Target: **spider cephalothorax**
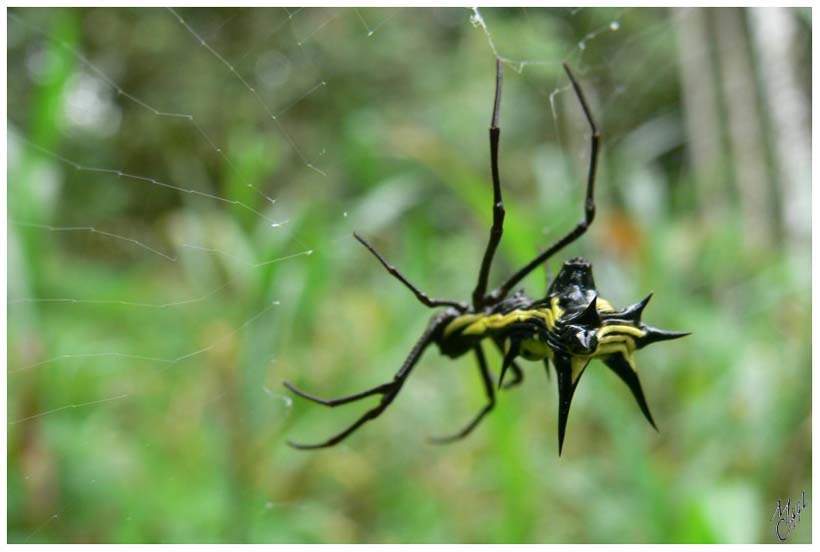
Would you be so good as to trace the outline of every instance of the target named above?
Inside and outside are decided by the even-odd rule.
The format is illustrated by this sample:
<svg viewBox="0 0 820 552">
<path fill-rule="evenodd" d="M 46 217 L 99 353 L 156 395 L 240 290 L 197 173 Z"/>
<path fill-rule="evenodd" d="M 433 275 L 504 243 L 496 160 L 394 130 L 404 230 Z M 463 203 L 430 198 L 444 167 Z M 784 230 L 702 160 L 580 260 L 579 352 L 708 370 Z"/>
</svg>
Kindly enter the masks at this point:
<svg viewBox="0 0 820 552">
<path fill-rule="evenodd" d="M 366 412 L 347 429 L 322 442 L 309 445 L 289 443 L 296 448 L 321 448 L 337 444 L 368 421 L 379 416 L 395 398 L 425 349 L 434 342 L 444 356 L 455 358 L 474 351 L 488 402 L 469 424 L 456 434 L 432 440 L 440 443 L 461 439 L 471 432 L 495 405 L 495 385 L 488 369 L 481 342 L 487 338 L 501 351 L 503 358 L 498 387 L 509 387 L 523 381 L 523 374 L 515 358 L 544 362 L 549 376 L 549 364 L 553 365 L 557 374 L 559 402 L 558 431 L 560 455 L 573 394 L 589 362 L 596 357 L 617 374 L 629 388 L 648 421 L 655 427 L 637 376 L 633 354 L 637 350 L 653 342 L 683 337 L 688 333 L 659 330 L 642 322 L 641 315 L 651 296 L 622 310 L 616 310 L 598 295 L 590 263 L 580 257 L 566 261 L 542 300 L 532 300 L 521 290 L 509 296 L 511 289 L 533 270 L 584 233 L 595 217 L 594 183 L 600 137 L 580 88 L 568 67 L 564 67 L 592 130 L 590 167 L 587 181 L 584 217 L 572 230 L 514 274 L 491 293 L 486 291 L 490 267 L 503 230 L 504 211 L 498 166 L 498 147 L 500 135 L 498 124 L 502 77 L 502 62 L 498 59 L 495 100 L 490 129 L 491 163 L 493 186 L 493 222 L 471 304 L 450 300 L 432 299 L 411 283 L 363 238 L 353 234 L 382 264 L 388 271 L 408 287 L 422 303 L 429 307 L 448 307 L 433 318 L 393 380 L 354 395 L 327 400 L 310 395 L 286 382 L 286 386 L 298 395 L 324 405 L 334 407 L 376 395 L 382 396 L 379 404 Z M 504 386 L 504 376 L 510 368 L 514 378 Z"/>
</svg>

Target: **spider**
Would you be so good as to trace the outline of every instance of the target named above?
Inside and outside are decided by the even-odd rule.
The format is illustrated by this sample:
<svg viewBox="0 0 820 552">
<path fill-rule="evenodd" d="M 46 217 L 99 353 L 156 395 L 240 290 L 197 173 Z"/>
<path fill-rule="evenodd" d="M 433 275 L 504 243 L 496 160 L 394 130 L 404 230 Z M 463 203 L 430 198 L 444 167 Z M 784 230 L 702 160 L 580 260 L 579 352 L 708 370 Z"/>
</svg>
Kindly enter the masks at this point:
<svg viewBox="0 0 820 552">
<path fill-rule="evenodd" d="M 620 311 L 597 294 L 591 264 L 581 257 L 566 261 L 550 285 L 544 298 L 532 300 L 521 290 L 510 295 L 511 290 L 532 271 L 585 233 L 595 217 L 594 189 L 600 137 L 582 90 L 567 64 L 563 66 L 591 130 L 591 150 L 583 217 L 572 230 L 509 277 L 495 290 L 487 292 L 488 278 L 494 255 L 501 239 L 505 214 L 498 166 L 499 120 L 504 63 L 497 59 L 495 93 L 489 136 L 493 195 L 493 219 L 471 304 L 452 300 L 431 298 L 412 283 L 367 241 L 354 232 L 354 237 L 377 258 L 386 270 L 412 291 L 420 302 L 430 308 L 446 307 L 434 316 L 392 380 L 352 395 L 331 399 L 322 399 L 299 389 L 288 382 L 283 384 L 298 396 L 329 407 L 345 405 L 376 395 L 382 396 L 380 402 L 342 431 L 321 442 L 310 444 L 287 442 L 290 446 L 300 449 L 318 449 L 338 444 L 366 423 L 380 416 L 396 398 L 424 351 L 435 343 L 443 355 L 454 359 L 470 352 L 474 354 L 487 399 L 486 404 L 462 430 L 445 437 L 430 438 L 433 443 L 449 443 L 466 437 L 495 406 L 496 385 L 490 373 L 482 346 L 483 339 L 489 339 L 504 357 L 497 388 L 506 388 L 523 382 L 523 373 L 515 359 L 520 356 L 527 360 L 543 362 L 548 376 L 551 362 L 557 374 L 558 396 L 558 450 L 561 455 L 571 402 L 577 385 L 591 359 L 599 358 L 628 386 L 646 419 L 656 429 L 636 372 L 633 353 L 651 343 L 683 337 L 689 333 L 660 330 L 641 322 L 641 315 L 651 296 Z M 504 377 L 509 368 L 512 378 L 505 386 Z"/>
</svg>

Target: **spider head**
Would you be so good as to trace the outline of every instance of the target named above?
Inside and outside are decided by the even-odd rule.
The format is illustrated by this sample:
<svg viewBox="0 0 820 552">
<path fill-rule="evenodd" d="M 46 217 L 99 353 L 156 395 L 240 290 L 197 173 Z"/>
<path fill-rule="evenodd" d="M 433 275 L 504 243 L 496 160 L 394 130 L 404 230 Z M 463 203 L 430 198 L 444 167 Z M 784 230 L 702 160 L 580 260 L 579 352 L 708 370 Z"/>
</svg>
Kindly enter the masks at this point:
<svg viewBox="0 0 820 552">
<path fill-rule="evenodd" d="M 572 310 L 584 307 L 597 295 L 596 288 L 592 272 L 592 265 L 585 259 L 578 257 L 566 261 L 548 289 L 548 297 L 558 296 L 560 300 L 562 308 L 566 310 Z"/>
</svg>

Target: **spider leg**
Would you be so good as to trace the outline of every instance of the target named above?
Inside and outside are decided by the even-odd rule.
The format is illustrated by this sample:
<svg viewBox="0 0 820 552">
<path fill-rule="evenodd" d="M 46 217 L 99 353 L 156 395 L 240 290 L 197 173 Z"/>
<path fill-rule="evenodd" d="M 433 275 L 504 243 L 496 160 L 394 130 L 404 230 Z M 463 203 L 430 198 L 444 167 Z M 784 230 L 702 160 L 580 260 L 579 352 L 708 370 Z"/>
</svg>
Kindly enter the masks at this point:
<svg viewBox="0 0 820 552">
<path fill-rule="evenodd" d="M 505 383 L 501 386 L 504 389 L 509 389 L 522 383 L 524 378 L 523 372 L 519 365 L 513 360 L 509 366 L 512 371 L 512 380 Z M 503 357 L 504 355 L 503 344 L 497 339 L 493 339 L 494 343 Z"/>
<path fill-rule="evenodd" d="M 310 444 L 299 443 L 287 440 L 287 444 L 293 448 L 303 450 L 307 450 L 323 448 L 334 446 L 346 438 L 365 423 L 379 416 L 387 407 L 395 397 L 395 393 L 384 395 L 379 405 L 369 410 L 350 426 L 344 430 L 321 442 Z"/>
<path fill-rule="evenodd" d="M 443 306 L 451 306 L 462 312 L 467 310 L 467 306 L 462 302 L 438 299 L 431 299 L 429 296 L 414 285 L 391 264 L 368 242 L 363 238 L 354 232 L 354 237 L 372 253 L 380 262 L 389 273 L 395 277 L 414 293 L 418 300 L 425 305 L 432 308 Z"/>
<path fill-rule="evenodd" d="M 312 444 L 305 444 L 288 441 L 288 445 L 297 449 L 313 449 L 329 447 L 339 443 L 367 422 L 378 417 L 392 402 L 399 392 L 411 371 L 416 364 L 427 347 L 434 342 L 439 331 L 452 317 L 444 314 L 434 318 L 412 350 L 392 381 L 353 395 L 329 400 L 323 400 L 303 392 L 286 382 L 285 386 L 304 398 L 330 406 L 335 406 L 356 401 L 369 396 L 377 394 L 383 395 L 379 404 L 367 411 L 351 425 L 344 430 L 323 441 Z"/>
<path fill-rule="evenodd" d="M 503 388 L 503 381 L 506 371 L 512 364 L 515 358 L 518 354 L 520 350 L 520 342 L 514 338 L 509 341 L 509 347 L 504 357 L 498 384 L 499 388 Z"/>
<path fill-rule="evenodd" d="M 488 402 L 473 419 L 470 423 L 457 433 L 443 437 L 432 437 L 428 438 L 429 442 L 436 444 L 447 444 L 464 438 L 471 433 L 484 417 L 489 412 L 495 407 L 495 391 L 494 386 L 486 361 L 483 351 L 480 345 L 476 345 L 474 350 Z"/>
<path fill-rule="evenodd" d="M 392 390 L 395 386 L 395 382 L 391 382 L 380 385 L 364 391 L 347 396 L 330 399 L 324 399 L 308 393 L 296 387 L 288 382 L 283 382 L 284 386 L 297 395 L 310 401 L 330 407 L 334 407 L 358 401 L 367 397 L 378 394 L 384 394 Z"/>
<path fill-rule="evenodd" d="M 513 361 L 509 366 L 510 370 L 511 370 L 513 375 L 511 380 L 501 385 L 501 388 L 508 389 L 520 385 L 523 381 L 524 377 L 523 372 L 516 362 Z"/>
<path fill-rule="evenodd" d="M 494 255 L 502 236 L 505 213 L 502 197 L 498 161 L 498 151 L 500 135 L 499 121 L 503 74 L 503 63 L 501 59 L 496 59 L 496 84 L 494 104 L 489 134 L 491 159 L 491 167 L 493 186 L 493 219 L 489 238 L 482 261 L 477 284 L 473 292 L 473 305 L 477 310 L 487 302 L 485 295 L 489 273 Z"/>
<path fill-rule="evenodd" d="M 570 80 L 591 129 L 591 154 L 586 189 L 586 197 L 584 207 L 584 218 L 574 228 L 555 243 L 507 279 L 491 296 L 498 300 L 504 298 L 514 286 L 547 259 L 583 235 L 594 219 L 595 213 L 594 188 L 600 138 L 600 134 L 595 124 L 582 90 L 567 65 L 562 64 Z"/>
</svg>

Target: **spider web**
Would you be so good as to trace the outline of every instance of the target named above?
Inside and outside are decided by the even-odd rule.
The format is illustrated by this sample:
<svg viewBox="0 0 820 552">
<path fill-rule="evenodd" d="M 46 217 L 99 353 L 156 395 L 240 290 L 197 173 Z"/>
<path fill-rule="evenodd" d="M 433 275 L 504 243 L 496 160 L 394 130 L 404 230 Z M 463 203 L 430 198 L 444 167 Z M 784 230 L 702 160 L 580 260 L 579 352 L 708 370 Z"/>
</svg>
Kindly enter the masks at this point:
<svg viewBox="0 0 820 552">
<path fill-rule="evenodd" d="M 328 130 L 300 119 L 315 106 L 330 103 L 334 92 L 333 54 L 327 48 L 341 35 L 350 47 L 336 56 L 357 56 L 353 67 L 374 64 L 366 55 L 369 44 L 390 45 L 391 35 L 439 19 L 448 26 L 476 28 L 467 38 L 478 51 L 472 67 L 479 67 L 498 57 L 546 100 L 537 108 L 556 133 L 564 99 L 573 99 L 565 79 L 555 73 L 562 60 L 570 61 L 587 79 L 606 71 L 586 59 L 600 36 L 621 33 L 622 10 L 601 13 L 580 24 L 582 34 L 564 27 L 565 48 L 544 52 L 535 38 L 545 20 L 531 10 L 523 10 L 524 39 L 512 39 L 509 26 L 495 29 L 496 10 L 443 10 L 431 15 L 396 9 L 278 9 L 264 10 L 133 10 L 114 16 L 101 9 L 72 12 L 82 34 L 68 38 L 49 25 L 49 17 L 31 10 L 9 12 L 10 39 L 20 71 L 27 75 L 27 86 L 10 90 L 10 105 L 28 106 L 24 95 L 59 71 L 50 64 L 65 64 L 72 71 L 58 128 L 38 136 L 30 120 L 12 118 L 10 138 L 10 196 L 27 186 L 40 209 L 12 202 L 10 275 L 36 269 L 23 261 L 23 240 L 52 243 L 38 262 L 109 264 L 114 270 L 136 263 L 153 282 L 147 294 L 86 286 L 84 271 L 70 270 L 35 294 L 32 277 L 11 278 L 9 296 L 12 353 L 9 368 L 9 433 L 30 431 L 63 416 L 70 425 L 114 417 L 122 409 L 172 404 L 190 378 L 175 376 L 179 371 L 218 373 L 217 362 L 250 362 L 230 359 L 230 347 L 255 350 L 251 358 L 257 405 L 251 408 L 278 433 L 291 408 L 291 398 L 278 391 L 283 376 L 277 372 L 278 347 L 269 330 L 296 316 L 288 298 L 297 292 L 257 283 L 276 265 L 305 265 L 315 250 L 338 247 L 350 227 L 380 228 L 363 217 L 355 204 L 334 208 L 319 237 L 304 238 L 292 227 L 288 193 L 305 186 L 319 196 L 332 180 L 346 180 Z M 159 347 L 127 338 L 129 329 L 115 327 L 122 317 L 144 325 L 197 327 L 185 335 L 203 334 L 203 342 Z M 259 138 L 280 157 L 281 166 L 263 176 L 247 174 L 248 156 L 267 156 L 263 146 L 254 147 L 247 142 Z M 21 538 L 32 542 L 76 512 L 50 512 Z M 36 335 L 38 326 L 51 317 L 80 327 L 75 336 Z M 243 24 L 256 17 L 271 21 L 249 41 L 235 39 Z M 176 134 L 180 150 L 158 151 L 151 139 L 163 132 Z M 225 126 L 253 126 L 252 136 L 235 146 Z M 577 124 L 577 143 L 559 145 L 583 163 L 583 126 Z M 549 236 L 573 221 L 570 215 L 555 217 L 542 231 Z M 567 10 L 556 14 L 563 25 L 574 26 L 585 10 Z M 566 195 L 578 192 L 565 171 L 556 175 L 555 181 Z M 370 86 L 387 61 L 379 57 L 359 86 Z M 224 107 L 218 114 L 203 109 L 215 103 L 199 99 L 209 93 L 223 98 Z M 238 308 L 223 317 L 210 311 L 237 296 Z M 85 334 L 99 329 L 98 315 L 114 326 L 106 336 Z M 94 24 L 110 16 L 118 25 L 105 33 Z M 118 55 L 119 46 L 133 40 L 137 54 Z M 503 125 L 514 133 L 515 115 L 507 107 Z M 29 395 L 65 384 L 70 393 L 41 394 Z M 47 212 L 57 202 L 70 206 L 69 213 Z M 132 139 L 141 143 L 136 152 L 117 146 Z M 215 328 L 202 327 L 201 321 L 216 316 Z M 225 395 L 221 391 L 203 400 L 213 404 Z M 483 163 L 483 143 L 471 160 Z M 409 206 L 388 196 L 399 212 Z M 288 182 L 277 182 L 277 174 L 287 174 Z M 469 143 L 484 141 L 483 132 Z M 91 384 L 78 389 L 77 380 Z M 54 379 L 46 388 L 41 379 Z"/>
<path fill-rule="evenodd" d="M 301 469 L 280 452 L 285 431 L 311 430 L 306 424 L 292 425 L 293 403 L 280 384 L 285 379 L 345 381 L 332 367 L 337 355 L 355 360 L 355 339 L 368 339 L 340 305 L 334 319 L 314 302 L 333 302 L 333 286 L 314 299 L 321 282 L 335 279 L 366 297 L 357 265 L 370 262 L 349 236 L 353 228 L 375 236 L 402 233 L 401 217 L 424 212 L 429 200 L 489 206 L 489 189 L 468 193 L 451 182 L 435 182 L 444 171 L 487 177 L 486 134 L 494 57 L 505 61 L 501 162 L 511 233 L 529 237 L 510 244 L 502 269 L 530 256 L 576 222 L 580 213 L 590 134 L 560 64 L 566 61 L 582 81 L 609 149 L 636 147 L 629 139 L 641 130 L 658 138 L 647 159 L 674 153 L 682 140 L 664 115 L 645 111 L 646 98 L 667 93 L 676 76 L 669 36 L 689 11 L 614 9 L 398 9 L 378 8 L 110 9 L 60 10 L 59 17 L 28 9 L 9 10 L 9 161 L 8 442 L 20 443 L 13 492 L 22 509 L 9 517 L 10 541 L 140 539 L 136 512 L 116 511 L 111 533 L 86 534 L 81 501 L 103 502 L 97 483 L 117 477 L 113 465 L 50 439 L 67 433 L 113 455 L 125 473 L 147 473 L 128 464 L 168 445 L 168 436 L 190 434 L 208 422 L 241 429 L 225 432 L 253 452 L 228 467 L 240 481 L 254 458 L 296 478 Z M 234 533 L 206 533 L 205 540 L 283 540 L 304 538 L 304 527 L 263 529 L 272 512 L 291 515 L 307 511 L 332 528 L 341 524 L 315 503 L 288 498 L 288 490 L 262 477 L 261 492 L 235 499 Z M 623 204 L 648 225 L 662 216 L 649 168 L 619 173 L 620 189 L 599 193 L 600 201 Z M 602 260 L 599 275 L 620 305 L 639 293 L 626 270 L 606 261 L 613 250 L 634 248 L 628 228 L 615 246 L 594 232 L 591 246 Z M 453 207 L 430 231 L 455 232 L 467 243 L 482 242 L 490 209 L 474 224 L 452 225 L 470 211 Z M 457 261 L 443 261 L 437 295 L 467 297 L 471 287 Z M 419 308 L 415 314 L 390 318 L 409 335 L 383 362 L 397 366 L 428 314 Z M 354 334 L 348 350 L 301 353 L 305 339 L 323 343 L 321 332 L 338 333 L 337 322 Z M 192 528 L 178 521 L 154 533 L 157 540 L 192 540 Z M 159 471 L 151 486 L 177 489 L 180 473 Z M 445 396 L 422 378 L 410 397 Z M 194 479 L 207 455 L 187 458 Z M 418 417 L 423 424 L 455 409 L 433 410 Z M 457 50 L 459 65 L 446 66 L 438 56 Z M 353 376 L 358 383 L 389 376 L 388 371 Z M 450 161 L 430 150 L 452 143 Z M 403 294 L 391 280 L 380 297 Z M 478 260 L 483 242 L 465 247 Z M 648 80 L 640 66 L 658 65 Z M 306 318 L 305 313 L 321 313 L 321 323 Z M 434 257 L 416 248 L 426 264 Z M 396 312 L 413 303 L 393 302 Z M 541 211 L 538 221 L 521 217 Z M 60 495 L 81 497 L 74 505 Z M 397 44 L 414 46 L 411 56 Z"/>
</svg>

